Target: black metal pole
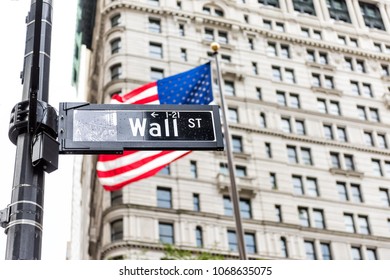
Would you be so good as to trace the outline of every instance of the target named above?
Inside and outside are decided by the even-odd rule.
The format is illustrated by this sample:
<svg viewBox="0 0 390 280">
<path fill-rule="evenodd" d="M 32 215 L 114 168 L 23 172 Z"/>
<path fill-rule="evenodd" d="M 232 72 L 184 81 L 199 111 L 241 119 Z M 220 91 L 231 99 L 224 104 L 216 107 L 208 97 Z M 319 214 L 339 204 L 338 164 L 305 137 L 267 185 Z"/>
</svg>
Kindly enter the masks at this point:
<svg viewBox="0 0 390 280">
<path fill-rule="evenodd" d="M 42 130 L 41 125 L 47 117 L 47 110 L 46 105 L 48 98 L 52 20 L 52 0 L 31 0 L 30 12 L 27 17 L 27 28 L 24 67 L 22 75 L 23 91 L 22 102 L 17 104 L 13 112 L 12 128 L 9 133 L 15 136 L 16 146 L 16 153 L 11 202 L 7 209 L 6 218 L 1 219 L 7 235 L 6 254 L 5 258 L 9 260 L 36 260 L 41 258 L 43 211 L 44 198 L 45 166 L 33 163 L 33 151 L 38 132 Z"/>
</svg>

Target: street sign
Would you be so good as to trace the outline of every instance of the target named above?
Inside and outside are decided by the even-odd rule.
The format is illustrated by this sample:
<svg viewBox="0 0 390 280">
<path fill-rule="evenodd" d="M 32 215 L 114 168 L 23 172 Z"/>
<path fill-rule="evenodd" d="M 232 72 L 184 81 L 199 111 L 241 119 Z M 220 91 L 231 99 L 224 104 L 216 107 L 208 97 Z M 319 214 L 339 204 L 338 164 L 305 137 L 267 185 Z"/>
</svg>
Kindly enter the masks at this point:
<svg viewBox="0 0 390 280">
<path fill-rule="evenodd" d="M 60 103 L 58 139 L 59 138 L 61 154 L 101 154 L 105 153 L 114 154 L 119 154 L 126 150 L 223 150 L 223 143 L 218 105 L 147 105 L 113 104 L 65 103 Z"/>
</svg>

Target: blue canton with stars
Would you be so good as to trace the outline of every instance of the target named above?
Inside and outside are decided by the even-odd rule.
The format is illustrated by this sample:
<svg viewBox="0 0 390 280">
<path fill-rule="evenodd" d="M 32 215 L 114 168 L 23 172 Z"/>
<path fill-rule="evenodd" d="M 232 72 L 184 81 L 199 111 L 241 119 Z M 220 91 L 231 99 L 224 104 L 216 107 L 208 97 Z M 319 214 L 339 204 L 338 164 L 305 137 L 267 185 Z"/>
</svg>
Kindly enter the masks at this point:
<svg viewBox="0 0 390 280">
<path fill-rule="evenodd" d="M 213 101 L 211 74 L 211 69 L 210 62 L 207 63 L 185 72 L 162 79 L 157 81 L 157 87 L 160 104 L 183 104 L 206 105 Z"/>
</svg>

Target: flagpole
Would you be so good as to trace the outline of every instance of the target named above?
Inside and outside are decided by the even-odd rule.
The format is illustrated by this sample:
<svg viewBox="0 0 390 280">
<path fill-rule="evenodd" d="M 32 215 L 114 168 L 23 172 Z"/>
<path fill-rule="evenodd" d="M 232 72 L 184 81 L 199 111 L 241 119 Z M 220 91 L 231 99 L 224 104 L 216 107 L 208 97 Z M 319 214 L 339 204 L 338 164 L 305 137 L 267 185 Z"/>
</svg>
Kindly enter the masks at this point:
<svg viewBox="0 0 390 280">
<path fill-rule="evenodd" d="M 232 152 L 231 140 L 228 126 L 227 117 L 227 106 L 225 102 L 222 86 L 222 78 L 220 68 L 219 66 L 218 53 L 220 46 L 218 43 L 214 42 L 211 44 L 211 48 L 214 52 L 214 56 L 216 64 L 217 78 L 218 83 L 221 102 L 223 123 L 224 131 L 224 137 L 226 146 L 228 165 L 231 187 L 229 188 L 231 200 L 233 205 L 233 210 L 236 226 L 236 234 L 239 254 L 241 260 L 247 260 L 245 244 L 244 239 L 244 235 L 240 211 L 238 191 L 236 186 L 235 171 Z"/>
</svg>

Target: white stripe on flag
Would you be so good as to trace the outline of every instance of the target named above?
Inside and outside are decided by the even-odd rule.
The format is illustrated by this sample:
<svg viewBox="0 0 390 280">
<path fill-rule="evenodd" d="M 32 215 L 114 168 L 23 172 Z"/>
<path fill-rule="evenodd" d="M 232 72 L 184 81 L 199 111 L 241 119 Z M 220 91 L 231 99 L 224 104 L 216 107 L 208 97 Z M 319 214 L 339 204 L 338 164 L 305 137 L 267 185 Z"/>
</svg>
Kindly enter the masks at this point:
<svg viewBox="0 0 390 280">
<path fill-rule="evenodd" d="M 158 167 L 163 166 L 170 163 L 174 160 L 189 152 L 187 151 L 172 151 L 172 153 L 167 154 L 157 158 L 152 161 L 141 166 L 140 167 L 118 175 L 107 178 L 99 178 L 101 185 L 108 186 L 117 185 L 121 183 L 132 179 L 140 176 L 145 173 Z M 125 166 L 126 164 L 121 165 Z M 143 152 L 138 152 L 141 153 Z"/>
</svg>

